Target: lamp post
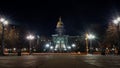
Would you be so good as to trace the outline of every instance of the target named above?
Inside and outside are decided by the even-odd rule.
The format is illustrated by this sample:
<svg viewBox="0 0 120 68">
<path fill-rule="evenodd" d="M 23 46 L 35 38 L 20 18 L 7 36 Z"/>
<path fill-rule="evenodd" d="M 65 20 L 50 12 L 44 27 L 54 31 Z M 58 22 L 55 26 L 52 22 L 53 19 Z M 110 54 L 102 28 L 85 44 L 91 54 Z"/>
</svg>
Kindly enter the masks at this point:
<svg viewBox="0 0 120 68">
<path fill-rule="evenodd" d="M 29 41 L 29 55 L 31 55 L 32 51 L 31 52 L 32 48 L 31 47 L 32 41 L 35 37 L 34 36 L 30 34 L 30 35 L 27 36 L 27 38 Z"/>
<path fill-rule="evenodd" d="M 119 37 L 120 29 L 120 17 L 117 17 L 117 18 L 113 20 L 113 22 L 116 26 L 118 38 L 118 42 L 117 40 L 119 46 L 120 35 Z"/>
<path fill-rule="evenodd" d="M 91 52 L 92 46 L 92 39 L 94 39 L 96 37 L 92 34 L 90 34 L 86 33 L 86 38 L 85 36 L 86 44 L 86 51 L 88 55 L 88 51 L 90 49 Z M 90 39 L 90 48 L 88 49 L 88 39 Z"/>
<path fill-rule="evenodd" d="M 119 17 L 113 20 L 114 25 L 115 24 L 118 25 L 120 21 L 120 17 Z"/>
<path fill-rule="evenodd" d="M 85 35 L 86 47 L 86 51 L 88 55 L 88 33 L 86 33 Z"/>
<path fill-rule="evenodd" d="M 114 18 L 113 23 L 117 26 L 117 30 L 119 33 L 120 29 L 120 17 L 119 17 L 115 19 Z"/>
<path fill-rule="evenodd" d="M 90 38 L 90 49 L 89 47 L 91 54 L 92 52 L 92 48 L 93 50 L 92 45 L 92 40 L 96 38 L 95 37 L 93 34 L 89 34 L 88 37 L 89 40 Z"/>
<path fill-rule="evenodd" d="M 4 55 L 4 33 L 5 25 L 9 24 L 8 23 L 8 21 L 6 21 L 3 17 L 2 19 L 1 17 L 0 22 L 2 25 L 2 42 L 1 51 L 1 55 Z"/>
</svg>

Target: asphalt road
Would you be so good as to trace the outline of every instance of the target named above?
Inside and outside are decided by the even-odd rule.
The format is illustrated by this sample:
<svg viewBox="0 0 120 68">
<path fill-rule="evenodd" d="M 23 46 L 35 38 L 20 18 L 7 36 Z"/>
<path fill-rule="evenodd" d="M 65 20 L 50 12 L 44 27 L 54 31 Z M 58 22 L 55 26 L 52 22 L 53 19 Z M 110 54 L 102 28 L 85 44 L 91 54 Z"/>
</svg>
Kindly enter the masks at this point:
<svg viewBox="0 0 120 68">
<path fill-rule="evenodd" d="M 3 56 L 5 57 L 0 56 L 0 68 L 120 68 L 120 56 L 94 56 L 96 55 L 92 56 L 74 55 L 62 55 L 56 54 L 58 55 L 54 54 L 56 55 L 52 54 L 54 55 L 48 55 L 32 56 Z"/>
</svg>

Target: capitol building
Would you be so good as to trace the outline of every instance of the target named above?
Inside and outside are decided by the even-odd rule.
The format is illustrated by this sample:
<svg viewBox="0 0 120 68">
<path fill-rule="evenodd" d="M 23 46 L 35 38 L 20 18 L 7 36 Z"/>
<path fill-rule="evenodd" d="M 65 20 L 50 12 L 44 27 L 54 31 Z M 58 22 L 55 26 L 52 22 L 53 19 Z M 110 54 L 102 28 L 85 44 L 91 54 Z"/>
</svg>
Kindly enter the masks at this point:
<svg viewBox="0 0 120 68">
<path fill-rule="evenodd" d="M 60 16 L 58 23 L 57 21 L 56 30 L 56 34 L 53 34 L 52 37 L 52 47 L 50 47 L 54 49 L 51 49 L 55 52 L 70 52 L 72 50 L 76 50 L 78 46 L 79 45 L 75 42 L 78 41 L 79 41 L 80 37 L 78 36 L 73 36 L 65 35 L 64 33 L 65 29 L 64 31 L 64 25 L 61 19 L 61 18 Z"/>
</svg>

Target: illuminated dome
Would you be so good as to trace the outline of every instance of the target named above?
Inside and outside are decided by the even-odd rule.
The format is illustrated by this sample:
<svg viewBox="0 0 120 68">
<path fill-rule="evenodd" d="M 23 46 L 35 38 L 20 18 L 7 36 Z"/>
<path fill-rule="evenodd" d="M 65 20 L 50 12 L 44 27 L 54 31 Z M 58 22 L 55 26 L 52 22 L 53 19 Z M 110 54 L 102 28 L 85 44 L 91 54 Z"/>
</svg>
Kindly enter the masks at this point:
<svg viewBox="0 0 120 68">
<path fill-rule="evenodd" d="M 63 26 L 63 22 L 61 21 L 61 17 L 60 17 L 56 27 L 58 28 L 62 28 Z"/>
</svg>

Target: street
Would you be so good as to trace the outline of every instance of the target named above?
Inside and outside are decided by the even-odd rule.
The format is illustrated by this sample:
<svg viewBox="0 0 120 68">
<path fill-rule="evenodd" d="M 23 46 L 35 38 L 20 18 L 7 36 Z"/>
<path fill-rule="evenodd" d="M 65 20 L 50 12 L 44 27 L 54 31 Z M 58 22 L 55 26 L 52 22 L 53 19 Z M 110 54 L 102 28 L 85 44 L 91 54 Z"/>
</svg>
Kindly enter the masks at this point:
<svg viewBox="0 0 120 68">
<path fill-rule="evenodd" d="M 120 56 L 107 56 L 95 55 L 91 56 L 81 55 L 73 55 L 67 54 L 69 55 L 65 54 L 67 55 L 63 54 L 53 54 L 51 55 L 47 55 L 31 56 L 0 56 L 0 68 L 120 68 Z"/>
</svg>

